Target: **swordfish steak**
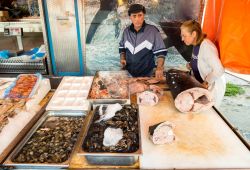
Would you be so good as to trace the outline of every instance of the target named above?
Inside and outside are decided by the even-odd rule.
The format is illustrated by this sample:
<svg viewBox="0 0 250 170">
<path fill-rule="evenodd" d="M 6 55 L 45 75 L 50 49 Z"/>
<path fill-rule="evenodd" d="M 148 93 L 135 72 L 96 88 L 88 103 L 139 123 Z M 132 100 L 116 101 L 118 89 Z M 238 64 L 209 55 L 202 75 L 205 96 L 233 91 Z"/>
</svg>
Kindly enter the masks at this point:
<svg viewBox="0 0 250 170">
<path fill-rule="evenodd" d="M 210 91 L 204 88 L 200 82 L 198 81 L 192 76 L 187 72 L 182 71 L 173 69 L 172 69 L 167 72 L 166 76 L 166 80 L 169 87 L 172 95 L 174 99 L 175 107 L 181 112 L 197 112 L 204 111 L 210 108 L 214 105 L 214 100 Z"/>
</svg>

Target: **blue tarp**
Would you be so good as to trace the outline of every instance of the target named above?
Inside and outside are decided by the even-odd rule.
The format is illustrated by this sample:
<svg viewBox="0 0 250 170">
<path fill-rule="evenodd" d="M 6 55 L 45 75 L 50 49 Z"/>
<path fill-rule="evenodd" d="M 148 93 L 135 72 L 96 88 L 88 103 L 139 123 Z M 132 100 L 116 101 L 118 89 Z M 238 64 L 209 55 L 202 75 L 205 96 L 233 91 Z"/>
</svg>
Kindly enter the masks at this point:
<svg viewBox="0 0 250 170">
<path fill-rule="evenodd" d="M 2 50 L 4 51 L 0 51 L 0 59 L 8 59 L 9 57 L 9 51 L 7 50 Z"/>
<path fill-rule="evenodd" d="M 43 45 L 39 48 L 37 47 L 32 49 L 28 51 L 23 52 L 20 54 L 14 57 L 20 57 L 20 59 L 23 57 L 28 57 L 32 60 L 39 58 L 41 58 L 45 56 L 45 52 L 44 45 Z M 11 57 L 11 55 L 9 51 L 7 50 L 4 50 L 0 51 L 0 59 L 10 59 Z"/>
</svg>

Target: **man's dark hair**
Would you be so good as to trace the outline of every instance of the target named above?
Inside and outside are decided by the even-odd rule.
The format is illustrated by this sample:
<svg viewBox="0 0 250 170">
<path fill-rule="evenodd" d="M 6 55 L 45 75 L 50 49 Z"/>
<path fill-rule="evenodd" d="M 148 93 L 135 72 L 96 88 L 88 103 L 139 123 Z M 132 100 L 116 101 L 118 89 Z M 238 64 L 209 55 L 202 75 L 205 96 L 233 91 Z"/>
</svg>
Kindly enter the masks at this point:
<svg viewBox="0 0 250 170">
<path fill-rule="evenodd" d="M 129 17 L 132 13 L 136 13 L 143 12 L 145 15 L 146 11 L 146 10 L 144 6 L 140 4 L 134 4 L 130 5 L 128 12 Z"/>
</svg>

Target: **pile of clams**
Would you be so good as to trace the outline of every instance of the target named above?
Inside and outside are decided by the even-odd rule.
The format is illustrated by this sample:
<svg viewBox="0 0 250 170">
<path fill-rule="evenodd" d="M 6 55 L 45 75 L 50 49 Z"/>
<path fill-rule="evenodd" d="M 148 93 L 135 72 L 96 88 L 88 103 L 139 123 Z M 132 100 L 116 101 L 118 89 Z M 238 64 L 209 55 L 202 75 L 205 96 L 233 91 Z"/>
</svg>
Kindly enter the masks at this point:
<svg viewBox="0 0 250 170">
<path fill-rule="evenodd" d="M 138 113 L 138 109 L 137 105 L 124 105 L 121 110 L 117 111 L 115 114 L 115 116 L 105 121 L 98 121 L 100 117 L 99 114 L 99 106 L 95 109 L 94 116 L 88 132 L 85 138 L 82 146 L 84 151 L 87 152 L 100 152 L 123 153 L 131 153 L 136 152 L 139 148 L 139 140 Z M 123 136 L 121 140 L 114 146 L 105 146 L 103 145 L 104 133 L 105 129 L 109 127 L 114 128 L 121 128 L 123 132 Z"/>
<path fill-rule="evenodd" d="M 62 117 L 49 117 L 38 129 L 28 141 L 17 155 L 14 157 L 13 162 L 24 163 L 61 163 L 67 161 L 71 153 L 77 138 L 79 132 L 83 123 L 84 117 Z"/>
</svg>

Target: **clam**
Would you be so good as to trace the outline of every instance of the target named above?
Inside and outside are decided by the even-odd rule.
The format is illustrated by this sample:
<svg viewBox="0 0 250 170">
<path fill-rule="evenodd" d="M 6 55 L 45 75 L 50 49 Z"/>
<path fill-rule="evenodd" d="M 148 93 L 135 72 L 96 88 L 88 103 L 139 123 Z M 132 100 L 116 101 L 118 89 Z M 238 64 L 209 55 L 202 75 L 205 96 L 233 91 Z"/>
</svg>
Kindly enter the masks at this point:
<svg viewBox="0 0 250 170">
<path fill-rule="evenodd" d="M 138 121 L 138 109 L 136 105 L 124 105 L 121 110 L 117 111 L 116 112 L 114 116 L 108 120 L 99 122 L 100 118 L 99 114 L 97 113 L 101 110 L 97 107 L 96 110 L 96 114 L 94 114 L 94 117 L 89 129 L 82 146 L 84 151 L 91 152 L 122 152 L 129 153 L 137 151 L 139 147 Z M 108 127 L 119 128 L 123 129 L 123 138 L 119 140 L 119 142 L 114 146 L 104 146 L 103 144 L 104 132 Z"/>
<path fill-rule="evenodd" d="M 80 130 L 81 126 L 83 122 L 83 117 L 80 118 L 76 117 L 51 117 L 46 120 L 42 126 L 38 128 L 38 129 L 28 141 L 16 156 L 14 157 L 13 162 L 24 163 L 60 163 L 64 162 L 68 159 L 74 145 L 77 139 L 77 136 Z"/>
</svg>

